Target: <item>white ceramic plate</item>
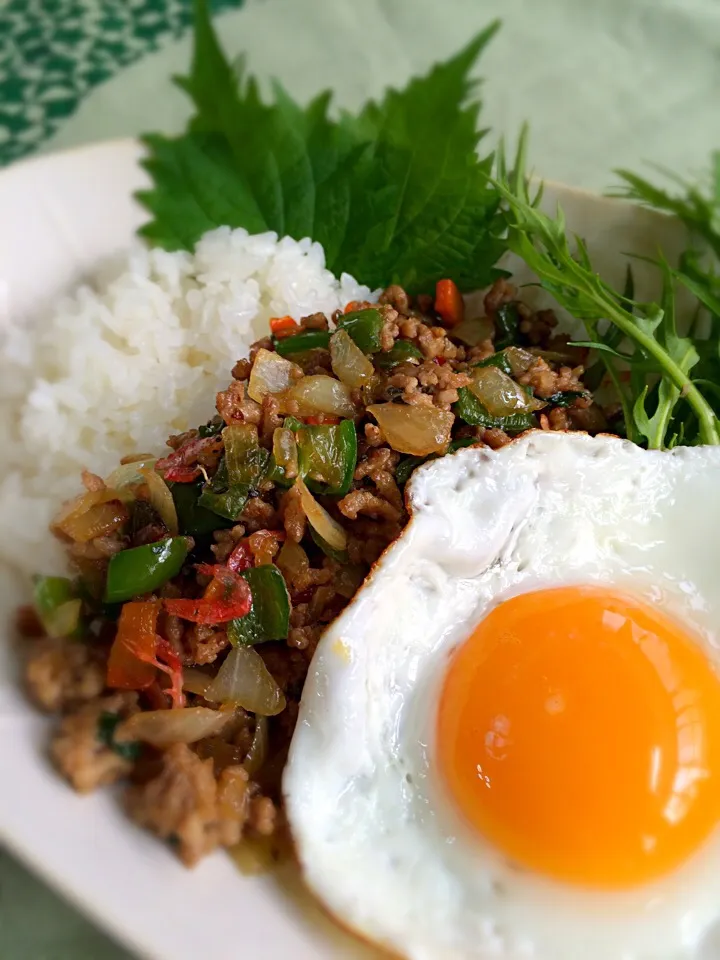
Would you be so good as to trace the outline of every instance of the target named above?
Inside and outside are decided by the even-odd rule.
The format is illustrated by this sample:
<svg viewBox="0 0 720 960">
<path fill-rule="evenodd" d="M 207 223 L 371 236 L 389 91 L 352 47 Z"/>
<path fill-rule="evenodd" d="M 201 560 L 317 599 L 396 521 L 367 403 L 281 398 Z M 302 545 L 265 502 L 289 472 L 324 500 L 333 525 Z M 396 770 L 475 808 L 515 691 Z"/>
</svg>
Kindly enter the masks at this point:
<svg viewBox="0 0 720 960">
<path fill-rule="evenodd" d="M 46 723 L 24 701 L 17 687 L 8 620 L 27 587 L 0 567 L 0 841 L 114 935 L 144 957 L 167 960 L 212 956 L 217 960 L 275 960 L 286 953 L 295 960 L 373 957 L 377 954 L 341 933 L 302 892 L 290 869 L 279 878 L 248 878 L 239 874 L 225 854 L 210 857 L 193 871 L 184 870 L 168 849 L 125 819 L 111 790 L 80 799 L 54 774 L 45 757 Z M 0 324 L 11 314 L 29 318 L 105 257 L 126 247 L 144 217 L 131 196 L 146 180 L 137 163 L 141 148 L 133 141 L 116 141 L 20 164 L 0 174 Z M 683 234 L 672 221 L 629 206 L 556 185 L 548 185 L 546 203 L 562 202 L 570 228 L 585 237 L 598 270 L 620 284 L 626 264 L 617 251 L 654 254 L 660 244 L 669 257 L 680 249 Z M 649 295 L 642 264 L 638 272 L 640 296 Z"/>
</svg>

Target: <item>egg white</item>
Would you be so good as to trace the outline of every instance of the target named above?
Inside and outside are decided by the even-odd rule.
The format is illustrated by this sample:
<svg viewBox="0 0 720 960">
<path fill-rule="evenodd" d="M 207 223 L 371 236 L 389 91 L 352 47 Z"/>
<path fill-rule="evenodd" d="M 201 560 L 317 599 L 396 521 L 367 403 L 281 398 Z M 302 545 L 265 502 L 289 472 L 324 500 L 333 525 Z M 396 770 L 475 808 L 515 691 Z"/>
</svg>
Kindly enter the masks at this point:
<svg viewBox="0 0 720 960">
<path fill-rule="evenodd" d="M 549 960 L 643 960 L 718 956 L 709 943 L 713 925 L 720 922 L 720 833 L 716 833 L 682 868 L 654 883 L 626 891 L 602 892 L 562 884 L 518 868 L 463 822 L 436 768 L 433 742 L 439 693 L 449 656 L 494 605 L 520 592 L 571 584 L 603 583 L 626 588 L 682 620 L 716 666 L 720 663 L 720 448 L 679 448 L 671 452 L 647 452 L 619 438 L 533 432 L 498 451 L 467 448 L 416 470 L 409 489 L 412 519 L 402 536 L 383 556 L 352 603 L 323 635 L 308 675 L 284 781 L 286 809 L 308 885 L 338 918 L 368 938 L 414 960 L 535 957 Z"/>
</svg>

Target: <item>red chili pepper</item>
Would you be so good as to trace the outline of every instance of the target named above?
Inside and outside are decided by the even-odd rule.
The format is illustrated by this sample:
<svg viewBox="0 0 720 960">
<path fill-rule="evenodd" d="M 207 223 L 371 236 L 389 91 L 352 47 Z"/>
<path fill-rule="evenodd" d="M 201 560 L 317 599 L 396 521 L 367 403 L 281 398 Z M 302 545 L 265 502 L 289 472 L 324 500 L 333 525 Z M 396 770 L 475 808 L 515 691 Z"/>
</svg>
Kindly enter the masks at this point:
<svg viewBox="0 0 720 960">
<path fill-rule="evenodd" d="M 433 361 L 439 365 L 443 365 L 447 362 L 445 357 L 436 357 Z"/>
<path fill-rule="evenodd" d="M 346 314 L 357 311 L 362 308 L 365 302 L 357 301 L 351 301 L 344 307 L 343 313 Z"/>
<path fill-rule="evenodd" d="M 186 442 L 177 450 L 168 456 L 157 461 L 155 468 L 162 472 L 165 480 L 180 482 L 193 482 L 201 472 L 196 464 L 200 455 L 206 453 L 220 453 L 223 444 L 222 437 L 216 436 L 208 437 L 195 437 Z"/>
<path fill-rule="evenodd" d="M 322 413 L 317 415 L 311 415 L 304 418 L 304 422 L 308 425 L 336 425 L 341 422 L 341 418 L 335 416 L 323 414 Z"/>
<path fill-rule="evenodd" d="M 197 568 L 198 572 L 214 577 L 203 597 L 198 599 L 167 599 L 163 601 L 167 612 L 171 614 L 195 623 L 210 624 L 222 623 L 245 616 L 251 608 L 252 600 L 250 589 L 245 579 L 225 565 L 199 564 Z"/>
<path fill-rule="evenodd" d="M 434 307 L 446 327 L 451 328 L 459 324 L 464 319 L 464 303 L 461 293 L 452 279 L 444 279 L 437 282 Z"/>
<path fill-rule="evenodd" d="M 290 316 L 270 318 L 269 324 L 271 332 L 275 337 L 280 339 L 289 336 L 293 335 L 299 332 L 300 328 L 299 324 Z"/>
<path fill-rule="evenodd" d="M 226 561 L 227 567 L 234 572 L 238 573 L 253 566 L 254 559 L 253 554 L 248 544 L 245 540 L 241 540 L 234 548 Z"/>
</svg>

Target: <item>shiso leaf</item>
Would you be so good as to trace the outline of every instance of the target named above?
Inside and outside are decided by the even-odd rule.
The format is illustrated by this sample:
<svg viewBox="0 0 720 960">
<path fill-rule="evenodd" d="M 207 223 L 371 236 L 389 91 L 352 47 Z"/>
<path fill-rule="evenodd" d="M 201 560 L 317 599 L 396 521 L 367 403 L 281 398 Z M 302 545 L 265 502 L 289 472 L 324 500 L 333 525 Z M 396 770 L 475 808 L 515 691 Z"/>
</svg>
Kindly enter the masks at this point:
<svg viewBox="0 0 720 960">
<path fill-rule="evenodd" d="M 451 275 L 464 290 L 481 286 L 493 279 L 493 267 L 503 250 L 498 194 L 488 179 L 494 157 L 478 158 L 477 147 L 485 132 L 478 132 L 479 103 L 466 103 L 476 87 L 468 75 L 499 24 L 493 23 L 450 60 L 411 80 L 403 90 L 389 90 L 379 102 L 370 102 L 356 115 L 344 112 L 335 120 L 329 116 L 331 94 L 326 91 L 302 108 L 275 82 L 270 101 L 264 103 L 255 80 L 247 75 L 242 61 L 234 70 L 221 48 L 212 24 L 207 0 L 195 0 L 195 40 L 190 74 L 176 81 L 192 99 L 196 109 L 185 133 L 175 137 L 153 134 L 143 138 L 148 153 L 144 163 L 153 185 L 137 196 L 153 217 L 139 232 L 154 244 L 170 249 L 190 249 L 205 231 L 224 225 L 245 228 L 252 233 L 270 230 L 299 239 L 309 236 L 323 245 L 329 270 L 349 273 L 372 287 L 398 282 L 411 291 L 431 290 L 438 279 Z"/>
</svg>

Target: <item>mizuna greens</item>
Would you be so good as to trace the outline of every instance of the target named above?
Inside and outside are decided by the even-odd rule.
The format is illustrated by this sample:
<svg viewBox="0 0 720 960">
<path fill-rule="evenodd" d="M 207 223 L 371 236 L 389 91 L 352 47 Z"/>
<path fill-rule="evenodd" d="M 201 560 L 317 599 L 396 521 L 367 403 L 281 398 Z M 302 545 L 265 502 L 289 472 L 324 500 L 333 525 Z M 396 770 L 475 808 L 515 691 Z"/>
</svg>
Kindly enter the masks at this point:
<svg viewBox="0 0 720 960">
<path fill-rule="evenodd" d="M 673 269 L 658 250 L 657 268 L 663 285 L 660 303 L 642 303 L 633 299 L 631 272 L 625 292 L 618 294 L 594 272 L 582 237 L 574 237 L 575 253 L 571 252 L 562 210 L 558 209 L 554 218 L 539 210 L 542 189 L 531 199 L 525 168 L 527 129 L 521 135 L 513 172 L 508 171 L 501 153 L 498 178 L 492 181 L 505 201 L 508 213 L 507 247 L 522 258 L 538 277 L 542 286 L 575 317 L 584 321 L 589 337 L 587 344 L 598 351 L 622 406 L 626 437 L 651 448 L 720 443 L 718 388 L 719 381 L 718 344 L 720 305 L 713 292 L 714 273 L 702 269 L 698 252 L 688 251 L 679 270 Z M 655 200 L 661 206 L 679 215 L 711 243 L 714 235 L 720 250 L 720 236 L 714 233 L 712 200 L 703 200 L 696 189 L 688 187 L 688 200 L 673 200 L 626 173 L 632 197 Z M 710 330 L 701 335 L 701 325 L 695 322 L 684 335 L 679 335 L 676 323 L 675 284 L 682 283 L 696 295 L 700 303 L 714 314 Z"/>
</svg>

